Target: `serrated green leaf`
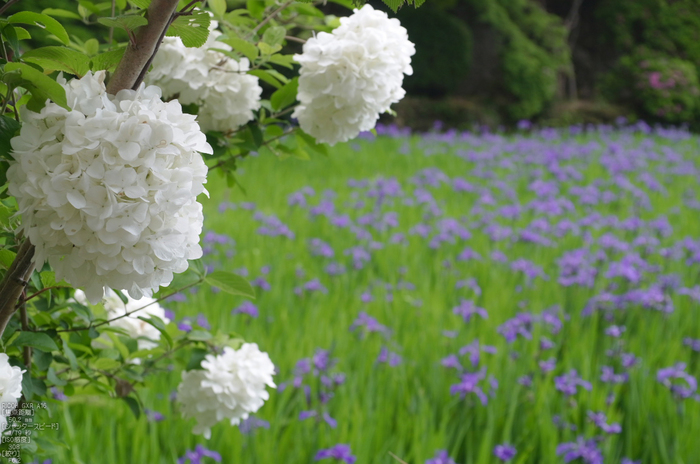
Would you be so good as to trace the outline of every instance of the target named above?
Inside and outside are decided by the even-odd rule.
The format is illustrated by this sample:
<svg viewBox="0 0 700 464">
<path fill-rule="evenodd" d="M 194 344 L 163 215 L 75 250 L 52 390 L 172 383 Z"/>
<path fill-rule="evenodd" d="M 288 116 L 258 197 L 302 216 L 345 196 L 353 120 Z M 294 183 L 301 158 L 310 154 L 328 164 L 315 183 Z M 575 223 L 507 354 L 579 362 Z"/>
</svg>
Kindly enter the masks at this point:
<svg viewBox="0 0 700 464">
<path fill-rule="evenodd" d="M 58 347 L 54 341 L 46 333 L 37 332 L 21 331 L 18 337 L 13 341 L 13 345 L 21 347 L 28 346 L 43 351 L 50 352 L 58 349 Z"/>
<path fill-rule="evenodd" d="M 180 37 L 183 43 L 187 47 L 192 47 L 197 48 L 203 46 L 207 39 L 209 34 L 209 27 L 211 20 L 210 14 L 203 10 L 195 10 L 191 15 L 179 16 L 171 25 L 168 29 L 166 35 L 170 37 Z"/>
<path fill-rule="evenodd" d="M 298 78 L 296 77 L 273 93 L 270 99 L 271 105 L 274 110 L 278 111 L 285 108 L 295 102 L 298 88 Z"/>
<path fill-rule="evenodd" d="M 14 62 L 5 64 L 5 71 L 19 71 L 23 80 L 21 86 L 27 89 L 32 95 L 32 100 L 26 105 L 30 110 L 38 112 L 44 106 L 47 99 L 51 100 L 55 103 L 64 108 L 69 109 L 64 88 L 54 80 L 27 64 Z"/>
<path fill-rule="evenodd" d="M 258 48 L 253 44 L 245 40 L 235 37 L 228 37 L 224 39 L 217 38 L 217 40 L 229 45 L 236 51 L 241 53 L 252 62 L 257 58 L 258 54 Z"/>
<path fill-rule="evenodd" d="M 258 69 L 254 70 L 248 71 L 248 74 L 253 75 L 257 77 L 261 80 L 269 84 L 278 89 L 282 87 L 282 83 L 274 77 L 266 70 Z"/>
<path fill-rule="evenodd" d="M 282 44 L 286 35 L 286 28 L 282 26 L 273 26 L 267 28 L 263 34 L 261 41 L 273 47 Z"/>
<path fill-rule="evenodd" d="M 123 15 L 112 17 L 104 17 L 98 18 L 98 22 L 108 27 L 119 28 L 132 32 L 139 28 L 148 24 L 148 20 L 144 16 L 136 14 L 137 15 Z"/>
<path fill-rule="evenodd" d="M 22 60 L 37 64 L 47 71 L 63 71 L 79 77 L 85 75 L 90 68 L 90 59 L 84 54 L 70 48 L 58 46 L 48 46 L 39 48 L 25 52 L 22 56 Z"/>
<path fill-rule="evenodd" d="M 114 70 L 121 60 L 125 52 L 125 48 L 115 50 L 106 52 L 97 55 L 93 57 L 90 63 L 90 69 L 93 71 L 105 70 L 110 71 Z"/>
<path fill-rule="evenodd" d="M 8 18 L 8 22 L 12 24 L 23 24 L 32 25 L 44 28 L 58 38 L 63 44 L 68 45 L 70 41 L 68 34 L 65 29 L 57 20 L 46 14 L 39 13 L 28 11 L 23 11 L 14 14 Z"/>
<path fill-rule="evenodd" d="M 243 278 L 233 273 L 222 271 L 216 271 L 206 276 L 205 281 L 211 285 L 216 287 L 230 294 L 237 295 L 241 295 L 253 299 L 255 298 L 255 293 L 250 283 Z"/>
</svg>

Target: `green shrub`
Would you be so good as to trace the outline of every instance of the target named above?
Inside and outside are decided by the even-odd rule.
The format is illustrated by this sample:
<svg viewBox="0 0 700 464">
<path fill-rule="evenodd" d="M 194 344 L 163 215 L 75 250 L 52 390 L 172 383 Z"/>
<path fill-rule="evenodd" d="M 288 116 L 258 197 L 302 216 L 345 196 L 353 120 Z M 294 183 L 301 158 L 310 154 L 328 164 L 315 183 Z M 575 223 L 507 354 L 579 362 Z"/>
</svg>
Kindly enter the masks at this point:
<svg viewBox="0 0 700 464">
<path fill-rule="evenodd" d="M 440 10 L 430 1 L 418 9 L 410 8 L 403 8 L 397 16 L 408 30 L 410 39 L 416 46 L 416 54 L 412 59 L 413 75 L 406 78 L 404 87 L 409 94 L 439 97 L 456 92 L 459 84 L 467 75 L 470 69 L 472 48 L 472 36 L 466 24 L 448 13 Z"/>
<path fill-rule="evenodd" d="M 630 106 L 642 117 L 650 121 L 669 123 L 681 123 L 691 120 L 700 113 L 700 84 L 695 65 L 691 62 L 646 51 L 641 51 L 636 53 L 622 57 L 618 64 L 605 81 L 603 90 L 608 99 Z"/>
</svg>

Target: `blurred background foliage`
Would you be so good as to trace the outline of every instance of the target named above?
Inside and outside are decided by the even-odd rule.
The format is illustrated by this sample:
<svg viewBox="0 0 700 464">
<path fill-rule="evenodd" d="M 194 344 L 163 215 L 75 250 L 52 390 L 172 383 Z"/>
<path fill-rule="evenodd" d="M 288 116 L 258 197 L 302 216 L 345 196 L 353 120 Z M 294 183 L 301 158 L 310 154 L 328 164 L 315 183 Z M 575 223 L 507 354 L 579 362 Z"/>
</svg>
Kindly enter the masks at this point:
<svg viewBox="0 0 700 464">
<path fill-rule="evenodd" d="M 550 125 L 567 125 L 581 123 L 609 123 L 620 117 L 662 124 L 688 124 L 693 130 L 700 130 L 700 110 L 698 78 L 700 71 L 700 0 L 428 0 L 420 8 L 404 7 L 396 15 L 407 29 L 417 49 L 413 62 L 414 74 L 404 81 L 408 96 L 396 106 L 397 116 L 387 116 L 386 121 L 423 130 L 431 128 L 438 119 L 444 127 L 466 129 L 478 124 L 511 126 L 524 119 Z M 65 17 L 65 25 L 78 41 L 87 42 L 94 34 L 88 20 Z M 85 9 L 94 4 L 87 0 L 53 0 L 50 7 L 75 11 L 77 2 Z M 40 0 L 22 0 L 13 8 L 40 11 L 47 3 Z M 347 15 L 344 7 L 329 3 L 321 8 L 328 14 Z M 381 0 L 369 0 L 373 6 L 394 15 Z M 228 0 L 229 8 L 244 7 L 244 0 Z M 300 44 L 290 42 L 288 53 L 300 52 Z"/>
</svg>

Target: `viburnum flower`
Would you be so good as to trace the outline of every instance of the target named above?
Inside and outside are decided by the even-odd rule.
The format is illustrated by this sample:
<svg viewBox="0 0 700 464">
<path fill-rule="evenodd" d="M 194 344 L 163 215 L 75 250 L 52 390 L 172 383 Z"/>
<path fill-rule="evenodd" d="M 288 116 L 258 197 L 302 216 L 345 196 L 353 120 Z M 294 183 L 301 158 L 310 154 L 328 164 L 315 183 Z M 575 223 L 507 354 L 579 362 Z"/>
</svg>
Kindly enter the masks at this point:
<svg viewBox="0 0 700 464">
<path fill-rule="evenodd" d="M 65 88 L 70 111 L 50 102 L 38 113 L 23 108 L 21 134 L 11 140 L 13 161 L 8 169 L 9 193 L 17 199 L 22 219 L 22 230 L 35 246 L 35 261 L 39 269 L 47 260 L 55 271 L 57 280 L 63 279 L 76 287 L 83 287 L 90 302 L 98 304 L 107 288 L 128 290 L 132 297 L 138 299 L 171 282 L 174 274 L 185 271 L 189 260 L 203 256 L 199 241 L 203 220 L 202 207 L 195 198 L 205 191 L 207 168 L 200 153 L 213 153 L 193 115 L 183 114 L 179 101 L 162 102 L 159 87 L 141 85 L 137 91 L 123 90 L 114 95 L 107 94 L 104 83 L 105 72 L 101 71 L 67 82 L 62 78 L 57 79 Z"/>
<path fill-rule="evenodd" d="M 320 142 L 332 144 L 352 139 L 362 131 L 373 129 L 380 114 L 390 109 L 390 105 L 402 99 L 405 93 L 402 87 L 404 74 L 411 75 L 410 57 L 415 53 L 415 47 L 408 39 L 407 31 L 396 18 L 390 19 L 385 12 L 375 10 L 367 4 L 360 9 L 355 9 L 353 15 L 340 19 L 341 25 L 330 33 L 322 32 L 304 44 L 303 53 L 294 57 L 301 65 L 297 98 L 300 103 L 292 115 L 299 120 L 301 128 Z"/>
<path fill-rule="evenodd" d="M 202 370 L 182 371 L 182 380 L 177 391 L 177 400 L 181 405 L 184 418 L 195 418 L 197 423 L 192 431 L 196 434 L 203 434 L 208 440 L 211 436 L 211 427 L 223 419 L 228 419 L 231 425 L 236 425 L 260 408 L 269 397 L 266 386 L 274 388 L 273 376 L 275 368 L 267 353 L 260 351 L 257 344 L 245 343 L 237 351 L 227 346 L 220 355 L 207 355 L 201 364 Z"/>
<path fill-rule="evenodd" d="M 161 334 L 153 325 L 138 318 L 155 316 L 161 319 L 167 325 L 171 320 L 166 316 L 164 308 L 159 305 L 155 299 L 147 297 L 135 299 L 126 293 L 127 303 L 124 303 L 114 291 L 108 289 L 102 302 L 107 314 L 107 320 L 117 319 L 109 323 L 109 325 L 123 329 L 128 335 L 138 341 L 138 350 L 144 350 L 154 348 L 159 345 L 155 342 L 160 339 Z M 74 295 L 75 300 L 80 303 L 86 305 L 88 301 L 83 291 L 78 289 Z"/>
<path fill-rule="evenodd" d="M 196 104 L 198 108 L 197 120 L 204 132 L 214 130 L 223 132 L 235 129 L 253 119 L 253 111 L 260 109 L 260 98 L 262 91 L 257 77 L 246 73 L 250 68 L 250 62 L 246 57 L 237 61 L 214 49 L 232 51 L 230 46 L 216 39 L 223 34 L 215 29 L 218 23 L 212 20 L 208 39 L 201 48 L 187 48 L 179 37 L 165 37 L 153 61 L 153 67 L 146 77 L 146 82 L 161 87 L 165 98 L 177 98 L 181 104 Z"/>
<path fill-rule="evenodd" d="M 14 403 L 22 396 L 22 381 L 23 375 L 26 371 L 19 368 L 20 367 L 10 365 L 8 355 L 4 353 L 0 353 L 0 405 L 7 403 Z M 0 432 L 6 428 L 7 421 L 4 412 L 5 410 L 0 409 Z"/>
</svg>

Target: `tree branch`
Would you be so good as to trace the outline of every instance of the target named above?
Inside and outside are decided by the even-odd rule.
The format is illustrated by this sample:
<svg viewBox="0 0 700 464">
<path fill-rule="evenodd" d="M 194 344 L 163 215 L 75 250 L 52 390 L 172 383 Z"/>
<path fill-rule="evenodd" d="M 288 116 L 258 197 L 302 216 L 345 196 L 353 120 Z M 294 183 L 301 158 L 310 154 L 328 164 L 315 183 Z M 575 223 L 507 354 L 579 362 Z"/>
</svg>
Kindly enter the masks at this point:
<svg viewBox="0 0 700 464">
<path fill-rule="evenodd" d="M 3 333 L 9 321 L 17 309 L 16 305 L 27 285 L 27 281 L 34 269 L 33 256 L 34 258 L 34 247 L 27 237 L 20 247 L 14 261 L 0 283 L 0 336 Z"/>
<path fill-rule="evenodd" d="M 107 89 L 108 93 L 115 94 L 122 89 L 136 89 L 143 79 L 153 57 L 157 51 L 168 28 L 175 16 L 178 0 L 152 0 L 147 12 L 148 24 L 137 30 L 134 43 L 129 44 L 122 59 L 110 80 Z"/>
</svg>

